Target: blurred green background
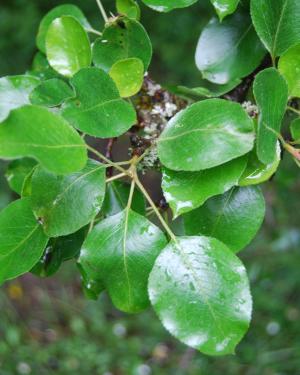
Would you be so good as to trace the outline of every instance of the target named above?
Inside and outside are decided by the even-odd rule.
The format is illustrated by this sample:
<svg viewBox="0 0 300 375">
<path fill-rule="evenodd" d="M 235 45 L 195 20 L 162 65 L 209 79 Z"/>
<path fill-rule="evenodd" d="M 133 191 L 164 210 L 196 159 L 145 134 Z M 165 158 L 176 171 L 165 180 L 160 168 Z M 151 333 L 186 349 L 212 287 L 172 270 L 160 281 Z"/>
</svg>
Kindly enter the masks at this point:
<svg viewBox="0 0 300 375">
<path fill-rule="evenodd" d="M 0 290 L 0 375 L 24 374 L 123 375 L 172 375 L 300 375 L 300 369 L 300 198 L 300 187 L 299 170 L 288 155 L 284 155 L 280 171 L 263 187 L 268 207 L 265 223 L 257 238 L 241 255 L 249 272 L 254 300 L 254 313 L 250 330 L 238 348 L 235 356 L 219 358 L 208 358 L 180 344 L 167 333 L 151 310 L 138 315 L 125 315 L 115 310 L 104 293 L 97 302 L 87 300 L 83 297 L 74 262 L 67 262 L 55 277 L 43 281 L 30 274 L 4 285 Z M 150 73 L 159 82 L 177 83 L 196 86 L 200 76 L 194 65 L 194 52 L 199 34 L 212 11 L 208 1 L 203 0 L 193 7 L 163 15 L 142 7 L 142 21 L 149 33 L 154 46 L 154 58 Z M 30 66 L 35 50 L 35 36 L 39 21 L 48 9 L 64 2 L 56 0 L 0 0 L 0 76 L 23 73 Z M 95 28 L 101 27 L 102 23 L 95 1 L 73 0 L 74 4 L 81 6 Z M 3 175 L 5 163 L 0 165 L 0 209 L 15 197 L 10 195 Z M 103 1 L 107 9 L 115 13 L 113 0 Z"/>
</svg>

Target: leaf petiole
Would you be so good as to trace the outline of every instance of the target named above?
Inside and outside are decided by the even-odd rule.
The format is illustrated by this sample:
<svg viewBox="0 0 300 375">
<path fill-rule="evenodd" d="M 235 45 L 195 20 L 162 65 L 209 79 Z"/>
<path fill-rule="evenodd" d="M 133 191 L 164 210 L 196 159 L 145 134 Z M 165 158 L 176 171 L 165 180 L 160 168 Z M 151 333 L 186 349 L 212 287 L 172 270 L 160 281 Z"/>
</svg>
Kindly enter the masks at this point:
<svg viewBox="0 0 300 375">
<path fill-rule="evenodd" d="M 108 17 L 104 8 L 102 4 L 101 0 L 96 0 L 97 4 L 99 8 L 104 21 L 106 24 L 108 21 Z"/>
</svg>

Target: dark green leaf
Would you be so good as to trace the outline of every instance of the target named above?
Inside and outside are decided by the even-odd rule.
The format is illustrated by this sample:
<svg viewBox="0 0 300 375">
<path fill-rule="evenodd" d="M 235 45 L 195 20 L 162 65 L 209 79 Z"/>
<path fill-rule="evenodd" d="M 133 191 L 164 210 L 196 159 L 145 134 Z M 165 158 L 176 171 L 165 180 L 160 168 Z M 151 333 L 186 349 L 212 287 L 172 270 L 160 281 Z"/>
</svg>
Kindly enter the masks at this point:
<svg viewBox="0 0 300 375">
<path fill-rule="evenodd" d="M 30 96 L 30 100 L 32 104 L 50 107 L 60 106 L 65 100 L 74 96 L 74 93 L 70 86 L 61 79 L 54 78 L 44 81 L 34 89 Z"/>
<path fill-rule="evenodd" d="M 273 57 L 280 55 L 293 45 L 300 42 L 300 25 L 299 21 L 300 15 L 300 2 L 297 0 L 251 0 L 251 13 L 254 26 L 259 36 Z"/>
<path fill-rule="evenodd" d="M 41 225 L 36 220 L 31 210 L 29 198 L 15 201 L 5 208 L 0 214 L 0 284 L 6 280 L 12 279 L 27 272 L 37 263 L 43 252 L 48 240 L 42 229 Z"/>
<path fill-rule="evenodd" d="M 260 63 L 265 54 L 265 49 L 256 34 L 251 22 L 250 15 L 239 12 L 220 23 L 217 18 L 213 18 L 201 33 L 196 51 L 196 65 L 201 72 L 204 78 L 212 82 L 220 84 L 225 84 L 229 82 L 246 76 L 254 70 Z"/>
<path fill-rule="evenodd" d="M 247 160 L 246 156 L 231 161 L 221 166 L 198 172 L 176 172 L 165 168 L 163 172 L 162 187 L 164 195 L 172 210 L 175 217 L 192 210 L 200 206 L 209 198 L 215 195 L 222 194 L 237 184 L 246 166 Z"/>
<path fill-rule="evenodd" d="M 288 49 L 279 59 L 278 67 L 280 72 L 286 80 L 288 84 L 289 90 L 289 95 L 293 97 L 300 97 L 300 43 Z"/>
<path fill-rule="evenodd" d="M 105 138 L 114 137 L 119 136 L 127 131 L 136 121 L 136 114 L 132 105 L 121 98 L 117 88 L 111 77 L 101 69 L 95 68 L 87 68 L 80 71 L 70 80 L 76 91 L 76 98 L 66 102 L 63 107 L 63 115 L 73 126 L 90 135 Z"/>
<path fill-rule="evenodd" d="M 78 256 L 86 234 L 86 228 L 70 235 L 62 237 L 50 239 L 46 248 L 39 262 L 35 265 L 31 271 L 34 274 L 41 277 L 47 277 L 51 276 L 57 272 L 63 262 Z"/>
<path fill-rule="evenodd" d="M 88 276 L 83 268 L 80 264 L 81 263 L 77 263 L 81 276 L 82 286 L 83 291 L 86 298 L 93 300 L 97 300 L 99 296 L 99 294 L 103 292 L 105 289 L 105 287 L 101 281 L 99 281 L 91 280 Z"/>
<path fill-rule="evenodd" d="M 36 41 L 38 47 L 42 52 L 46 53 L 46 48 L 45 41 L 48 29 L 52 22 L 57 18 L 64 16 L 72 16 L 78 20 L 84 28 L 88 29 L 92 28 L 82 12 L 77 6 L 70 4 L 65 4 L 56 7 L 46 14 L 42 20 L 40 24 L 38 33 Z"/>
<path fill-rule="evenodd" d="M 9 115 L 10 111 L 17 108 L 30 103 L 29 98 L 30 94 L 39 83 L 39 79 L 29 76 L 13 76 L 9 77 L 4 77 L 0 79 L 0 121 L 3 121 Z"/>
<path fill-rule="evenodd" d="M 90 159 L 85 168 L 79 172 L 64 176 L 57 176 L 41 168 L 37 168 L 32 177 L 32 191 L 31 200 L 33 211 L 42 223 L 46 234 L 50 237 L 57 237 L 70 234 L 78 230 L 89 223 L 99 212 L 103 202 L 105 191 L 105 169 L 104 165 Z"/>
<path fill-rule="evenodd" d="M 240 260 L 223 244 L 214 238 L 204 237 L 179 237 L 165 248 L 157 259 L 149 279 L 149 294 L 151 302 L 166 329 L 180 341 L 208 355 L 218 355 L 233 354 L 236 346 L 248 329 L 251 318 L 252 302 L 246 270 Z"/>
<path fill-rule="evenodd" d="M 128 59 L 120 60 L 115 63 L 110 69 L 109 74 L 116 84 L 120 94 L 120 96 L 125 98 L 130 97 L 138 93 L 142 87 L 144 76 L 144 68 L 143 64 L 141 60 L 136 58 L 130 58 Z"/>
<path fill-rule="evenodd" d="M 260 113 L 258 122 L 257 141 L 257 154 L 260 161 L 265 164 L 269 164 L 273 162 L 276 156 L 276 144 L 278 136 L 277 136 L 280 132 L 282 120 L 285 113 L 288 99 L 288 88 L 285 80 L 278 72 L 275 68 L 270 68 L 261 72 L 256 76 L 253 87 L 254 94 Z"/>
<path fill-rule="evenodd" d="M 225 194 L 214 197 L 210 199 L 201 207 L 185 215 L 184 219 L 186 232 L 187 235 L 195 235 L 200 234 L 214 237 L 226 244 L 233 252 L 237 252 L 246 246 L 253 239 L 260 227 L 264 218 L 265 212 L 265 205 L 264 198 L 259 188 L 255 186 L 239 188 L 235 187 Z"/>
<path fill-rule="evenodd" d="M 22 159 L 15 160 L 11 162 L 10 162 L 8 166 L 6 171 L 5 176 L 11 189 L 15 192 L 20 195 L 22 194 L 23 186 L 25 178 L 30 174 L 32 170 L 36 165 L 37 164 L 35 160 L 28 158 L 24 158 Z"/>
<path fill-rule="evenodd" d="M 103 205 L 102 211 L 105 216 L 111 216 L 116 214 L 122 211 L 126 208 L 129 196 L 130 190 L 130 185 L 126 183 L 119 181 L 115 181 L 109 184 L 108 184 L 104 202 Z M 145 200 L 142 194 L 139 190 L 135 190 L 134 192 L 131 209 L 139 214 L 144 215 L 145 213 Z"/>
<path fill-rule="evenodd" d="M 239 186 L 244 186 L 260 184 L 270 179 L 275 173 L 280 163 L 281 159 L 281 149 L 280 144 L 281 143 L 277 142 L 276 151 L 276 155 L 275 159 L 272 163 L 265 165 L 259 161 L 257 155 L 256 150 L 252 150 L 249 157 L 247 166 L 244 172 L 239 181 Z"/>
<path fill-rule="evenodd" d="M 142 0 L 146 5 L 155 10 L 161 12 L 168 12 L 174 9 L 187 7 L 193 4 L 199 0 Z"/>
<path fill-rule="evenodd" d="M 89 279 L 102 282 L 116 307 L 121 310 L 127 312 L 138 312 L 148 307 L 149 303 L 147 291 L 147 286 L 149 274 L 156 258 L 166 243 L 165 237 L 161 231 L 144 217 L 127 208 L 125 210 L 113 216 L 108 217 L 95 226 L 84 243 L 80 254 L 79 263 L 87 275 Z"/>
<path fill-rule="evenodd" d="M 253 123 L 239 104 L 219 99 L 208 99 L 194 104 L 179 113 L 170 121 L 158 140 L 158 152 L 161 162 L 170 169 L 174 170 L 197 171 L 214 167 L 220 165 L 245 154 L 253 148 L 254 136 L 254 130 Z"/>
<path fill-rule="evenodd" d="M 87 159 L 86 145 L 77 133 L 65 120 L 58 116 L 41 107 L 31 106 L 26 106 L 13 110 L 10 115 L 4 122 L 0 124 L 0 158 L 8 159 L 15 159 L 23 157 L 31 157 L 37 160 L 47 169 L 55 173 L 62 174 L 67 174 L 82 169 L 86 163 Z"/>
<path fill-rule="evenodd" d="M 54 20 L 49 27 L 46 37 L 46 50 L 47 58 L 52 68 L 64 76 L 71 77 L 81 69 L 90 66 L 91 62 L 91 48 L 88 36 L 86 32 L 79 22 L 74 17 L 68 16 L 64 16 Z"/>
<path fill-rule="evenodd" d="M 101 38 L 97 39 L 93 47 L 93 61 L 96 66 L 103 69 L 108 72 L 117 61 L 129 58 L 139 58 L 143 62 L 145 71 L 148 69 L 152 55 L 152 48 L 150 40 L 144 28 L 139 22 L 125 17 L 118 18 L 118 20 L 106 27 Z"/>
</svg>

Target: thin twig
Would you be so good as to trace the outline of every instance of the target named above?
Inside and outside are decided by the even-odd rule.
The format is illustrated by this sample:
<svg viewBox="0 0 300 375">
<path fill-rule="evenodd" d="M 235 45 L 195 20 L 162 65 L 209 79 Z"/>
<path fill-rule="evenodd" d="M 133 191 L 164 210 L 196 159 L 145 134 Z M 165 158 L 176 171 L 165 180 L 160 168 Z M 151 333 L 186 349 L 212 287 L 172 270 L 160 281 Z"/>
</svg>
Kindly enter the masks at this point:
<svg viewBox="0 0 300 375">
<path fill-rule="evenodd" d="M 160 213 L 158 209 L 148 193 L 140 181 L 137 175 L 135 174 L 133 177 L 135 181 L 136 184 L 143 194 L 152 208 L 157 217 L 168 234 L 171 239 L 175 242 L 177 242 L 176 236 L 174 234 Z"/>
<path fill-rule="evenodd" d="M 116 180 L 126 176 L 128 175 L 124 173 L 120 173 L 120 174 L 113 176 L 107 179 L 106 178 L 106 183 L 109 183 Z"/>
<path fill-rule="evenodd" d="M 106 23 L 108 22 L 108 18 L 105 10 L 102 4 L 101 0 L 96 0 L 97 4 L 99 8 L 104 21 Z"/>
<path fill-rule="evenodd" d="M 86 32 L 94 34 L 100 36 L 102 36 L 102 33 L 97 30 L 96 30 L 92 28 L 88 28 L 84 30 L 86 30 Z"/>
<path fill-rule="evenodd" d="M 121 172 L 126 174 L 128 175 L 129 173 L 117 163 L 112 162 L 112 161 L 107 158 L 102 154 L 98 151 L 92 147 L 88 145 L 87 144 L 87 149 L 93 153 L 108 164 L 108 165 L 113 167 Z"/>
<path fill-rule="evenodd" d="M 290 106 L 288 106 L 287 109 L 299 115 L 300 115 L 300 110 L 297 109 Z"/>
</svg>

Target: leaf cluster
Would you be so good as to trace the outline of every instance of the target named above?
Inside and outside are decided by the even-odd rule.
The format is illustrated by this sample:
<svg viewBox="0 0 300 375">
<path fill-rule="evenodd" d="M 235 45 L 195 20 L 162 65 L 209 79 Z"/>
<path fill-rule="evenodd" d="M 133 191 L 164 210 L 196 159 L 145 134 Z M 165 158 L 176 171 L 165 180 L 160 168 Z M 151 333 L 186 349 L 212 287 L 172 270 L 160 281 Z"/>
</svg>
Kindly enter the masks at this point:
<svg viewBox="0 0 300 375">
<path fill-rule="evenodd" d="M 0 78 L 0 158 L 10 161 L 6 174 L 10 187 L 20 197 L 0 212 L 0 283 L 30 271 L 42 277 L 53 275 L 64 261 L 75 258 L 82 278 L 83 289 L 87 297 L 95 299 L 105 290 L 117 308 L 128 313 L 137 313 L 152 305 L 166 329 L 182 342 L 209 355 L 232 354 L 249 327 L 252 311 L 252 299 L 245 267 L 236 254 L 252 241 L 264 220 L 265 202 L 259 185 L 269 180 L 280 165 L 282 149 L 286 150 L 296 162 L 300 161 L 299 141 L 300 137 L 299 119 L 291 116 L 300 114 L 297 107 L 300 94 L 300 30 L 299 25 L 300 3 L 295 0 L 278 1 L 276 5 L 270 0 L 255 0 L 241 4 L 236 0 L 211 1 L 217 13 L 202 30 L 195 53 L 195 62 L 203 77 L 198 87 L 173 86 L 167 91 L 148 77 L 152 54 L 150 38 L 140 22 L 140 8 L 135 0 L 116 0 L 117 15 L 108 19 L 101 1 L 97 1 L 105 23 L 104 31 L 95 30 L 78 7 L 71 5 L 61 5 L 49 12 L 41 21 L 36 41 L 38 51 L 31 67 L 25 75 Z M 157 205 L 143 186 L 141 174 L 155 168 L 161 172 L 164 201 Z M 191 5 L 198 0 L 142 0 L 145 4 L 157 11 L 166 12 Z M 114 162 L 111 151 L 115 137 L 126 136 L 131 143 L 129 160 Z M 106 156 L 93 146 L 93 138 L 106 139 L 108 143 Z M 291 124 L 289 139 L 282 131 L 283 120 Z M 181 232 L 169 223 L 171 218 L 181 220 Z"/>
</svg>

